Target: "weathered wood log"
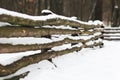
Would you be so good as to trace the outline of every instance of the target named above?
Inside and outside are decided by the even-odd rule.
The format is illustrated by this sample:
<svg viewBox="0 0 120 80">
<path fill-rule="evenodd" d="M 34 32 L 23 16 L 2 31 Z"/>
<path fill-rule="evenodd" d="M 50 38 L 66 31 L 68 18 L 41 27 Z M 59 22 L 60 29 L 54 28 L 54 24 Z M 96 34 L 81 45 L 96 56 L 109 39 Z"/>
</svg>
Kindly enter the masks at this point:
<svg viewBox="0 0 120 80">
<path fill-rule="evenodd" d="M 118 28 L 112 28 L 114 27 L 110 28 L 105 28 L 103 29 L 108 31 L 111 30 L 120 30 L 120 28 L 116 27 Z"/>
<path fill-rule="evenodd" d="M 76 30 L 62 29 L 57 29 L 53 28 L 55 29 L 49 28 L 33 28 L 21 27 L 17 26 L 19 27 L 15 26 L 17 27 L 13 26 L 7 26 L 3 27 L 0 27 L 0 37 L 4 38 L 5 36 L 5 38 L 16 37 L 41 37 L 51 35 L 67 34 L 73 34 L 88 35 L 92 35 L 97 32 L 102 32 L 97 30 L 91 31 L 84 31 Z"/>
<path fill-rule="evenodd" d="M 23 45 L 17 44 L 19 45 L 5 44 L 0 44 L 0 54 L 3 53 L 9 53 L 20 52 L 32 50 L 38 50 L 51 48 L 57 46 L 59 46 L 63 44 L 72 43 L 84 43 L 84 45 L 87 41 L 88 42 L 92 40 L 95 40 L 101 37 L 103 35 L 97 35 L 99 36 L 91 37 L 91 38 L 86 40 L 82 39 L 75 40 L 67 38 L 66 38 L 63 40 L 49 43 L 43 44 L 35 44 L 27 45 Z"/>
<path fill-rule="evenodd" d="M 120 37 L 120 35 L 103 35 L 103 37 Z"/>
<path fill-rule="evenodd" d="M 76 30 L 62 29 L 58 29 L 44 28 L 34 28 L 20 27 L 9 26 L 7 27 L 0 27 L 0 37 L 9 37 L 7 38 L 12 37 L 39 37 L 43 36 L 52 35 L 57 34 L 55 35 L 60 34 L 79 34 L 82 32 L 80 30 Z"/>
<path fill-rule="evenodd" d="M 107 34 L 115 34 L 120 33 L 120 31 L 105 31 L 102 33 Z"/>
<path fill-rule="evenodd" d="M 80 47 L 73 47 L 73 48 L 60 51 L 54 51 L 42 53 L 39 53 L 34 55 L 26 56 L 19 60 L 14 62 L 11 64 L 5 65 L 7 66 L 0 65 L 0 77 L 9 75 L 16 72 L 18 70 L 22 68 L 31 64 L 39 62 L 43 60 L 54 58 L 54 57 L 59 56 L 70 53 L 75 51 L 79 51 L 83 48 L 87 48 L 93 46 L 99 46 L 104 44 L 101 42 L 97 43 L 96 43 L 89 45 L 84 45 Z"/>
<path fill-rule="evenodd" d="M 66 43 L 77 43 L 85 41 L 82 39 L 77 40 L 73 40 L 68 38 L 66 38 L 63 40 L 54 42 L 45 44 L 38 44 L 24 45 L 19 45 L 5 44 L 0 44 L 0 53 L 6 53 L 19 52 L 27 51 L 31 50 L 35 50 L 46 49 L 51 48 L 57 46 L 59 46 Z"/>
<path fill-rule="evenodd" d="M 91 41 L 96 40 L 102 37 L 104 35 L 101 34 L 99 35 L 98 35 L 89 39 L 85 40 L 85 43 Z"/>
<path fill-rule="evenodd" d="M 27 72 L 14 76 L 10 78 L 4 79 L 5 80 L 20 80 L 20 78 L 23 78 L 28 75 L 29 71 L 28 70 Z"/>
<path fill-rule="evenodd" d="M 119 41 L 120 39 L 120 38 L 104 38 L 104 40 L 113 41 Z"/>
<path fill-rule="evenodd" d="M 86 31 L 81 31 L 81 35 L 92 35 L 97 32 L 101 32 L 96 30 L 92 31 L 88 31 L 84 30 Z"/>
<path fill-rule="evenodd" d="M 39 26 L 39 27 L 47 25 L 56 25 L 54 26 L 67 25 L 81 28 L 88 29 L 99 27 L 100 26 L 91 25 L 80 23 L 80 21 L 76 20 L 76 21 L 68 19 L 63 19 L 59 17 L 57 17 L 45 20 L 35 20 L 19 17 L 15 16 L 17 17 L 5 14 L 1 14 L 0 17 L 0 21 L 2 22 L 6 22 L 10 23 L 14 25 L 29 26 Z"/>
</svg>

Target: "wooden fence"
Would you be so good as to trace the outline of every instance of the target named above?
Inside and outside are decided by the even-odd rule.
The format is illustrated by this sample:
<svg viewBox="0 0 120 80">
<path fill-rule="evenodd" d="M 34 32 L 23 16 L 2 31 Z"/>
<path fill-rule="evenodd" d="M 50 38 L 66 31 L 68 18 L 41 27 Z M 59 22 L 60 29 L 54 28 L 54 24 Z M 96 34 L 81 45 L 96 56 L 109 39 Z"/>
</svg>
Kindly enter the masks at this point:
<svg viewBox="0 0 120 80">
<path fill-rule="evenodd" d="M 49 43 L 39 44 L 31 44 L 27 45 L 17 44 L 16 45 L 10 44 L 0 43 L 0 54 L 7 54 L 5 53 L 14 54 L 19 54 L 16 52 L 21 52 L 35 50 L 41 50 L 41 52 L 33 55 L 26 56 L 10 64 L 6 65 L 5 66 L 0 64 L 0 76 L 6 76 L 16 72 L 18 70 L 31 64 L 36 63 L 43 60 L 54 58 L 54 57 L 70 53 L 75 51 L 79 51 L 83 48 L 93 48 L 99 45 L 100 49 L 103 45 L 103 43 L 104 42 L 100 41 L 102 36 L 103 36 L 101 30 L 99 30 L 100 26 L 90 25 L 86 23 L 83 23 L 77 20 L 72 20 L 69 18 L 64 18 L 58 17 L 52 18 L 45 20 L 37 20 L 27 19 L 17 16 L 13 16 L 5 14 L 1 14 L 0 17 L 0 21 L 3 22 L 7 22 L 11 24 L 12 25 L 8 26 L 0 27 L 0 38 L 5 38 L 24 37 L 35 37 L 43 38 L 43 37 L 51 39 L 54 38 L 58 38 L 62 35 L 68 35 L 72 37 L 73 38 L 68 37 L 64 37 L 64 39 L 56 41 L 53 41 Z M 65 44 L 71 44 L 71 47 L 63 50 L 58 51 L 54 51 L 52 48 L 63 45 Z M 64 25 L 64 27 L 68 26 L 72 28 L 70 29 L 61 29 L 63 28 L 55 29 L 59 26 L 62 26 L 60 25 Z M 41 26 L 44 26 L 49 24 L 50 28 L 45 28 Z M 56 28 L 52 28 L 54 24 L 55 27 L 56 25 Z M 81 47 L 80 45 L 77 45 L 81 43 Z M 49 16 L 45 16 L 43 17 L 47 17 Z M 75 38 L 77 37 L 78 39 Z M 36 27 L 37 25 L 37 29 Z M 58 37 L 55 37 L 56 36 Z"/>
<path fill-rule="evenodd" d="M 120 40 L 120 28 L 118 27 L 114 27 L 110 28 L 104 28 L 103 33 L 103 39 L 106 40 Z"/>
</svg>

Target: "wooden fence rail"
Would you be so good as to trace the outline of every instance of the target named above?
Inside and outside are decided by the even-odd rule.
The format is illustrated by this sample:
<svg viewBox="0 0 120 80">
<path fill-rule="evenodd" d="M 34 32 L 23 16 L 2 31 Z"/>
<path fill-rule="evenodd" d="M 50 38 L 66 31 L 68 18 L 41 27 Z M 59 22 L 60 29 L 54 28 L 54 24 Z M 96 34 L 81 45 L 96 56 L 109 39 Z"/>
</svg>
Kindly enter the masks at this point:
<svg viewBox="0 0 120 80">
<path fill-rule="evenodd" d="M 118 27 L 114 27 L 110 28 L 104 28 L 103 33 L 103 39 L 106 40 L 120 40 L 120 28 Z"/>
<path fill-rule="evenodd" d="M 36 44 L 32 44 L 26 45 L 18 44 L 14 45 L 9 43 L 10 44 L 4 43 L 0 43 L 0 54 L 10 53 L 19 54 L 14 52 L 21 52 L 33 50 L 41 50 L 41 53 L 36 54 L 24 57 L 12 63 L 5 66 L 0 64 L 0 77 L 2 76 L 6 76 L 16 72 L 18 70 L 31 64 L 36 63 L 42 60 L 54 58 L 54 57 L 70 53 L 75 51 L 79 51 L 83 48 L 92 48 L 96 46 L 102 47 L 103 46 L 103 42 L 101 41 L 97 41 L 103 36 L 101 31 L 99 30 L 100 26 L 91 25 L 87 24 L 80 23 L 80 21 L 76 20 L 72 20 L 69 18 L 64 18 L 64 19 L 60 17 L 49 19 L 43 21 L 41 20 L 37 20 L 35 21 L 31 19 L 26 19 L 18 16 L 14 16 L 5 14 L 0 14 L 0 21 L 3 22 L 7 22 L 13 24 L 10 26 L 6 26 L 0 27 L 0 38 L 5 38 L 22 37 L 38 37 L 40 38 L 45 37 L 51 39 L 53 35 L 58 35 L 58 37 L 61 35 L 71 35 L 72 37 L 91 36 L 91 37 L 86 39 L 82 38 L 78 39 L 73 39 L 66 37 L 62 40 L 56 41 L 50 42 L 52 43 Z M 67 25 L 72 27 L 70 28 L 77 27 L 74 29 L 65 29 L 47 28 L 46 28 L 41 27 L 46 25 L 48 25 L 52 27 L 54 24 L 56 27 L 62 25 L 66 26 Z M 53 49 L 51 48 L 63 45 L 66 44 L 72 44 L 71 47 L 71 48 L 58 51 L 51 50 Z M 80 43 L 83 45 L 75 47 L 75 45 L 79 44 Z M 35 28 L 36 25 L 39 28 Z M 94 43 L 89 43 L 92 41 Z M 47 17 L 49 16 L 44 16 Z M 74 47 L 73 45 L 74 43 Z M 49 50 L 51 51 L 48 51 Z"/>
</svg>

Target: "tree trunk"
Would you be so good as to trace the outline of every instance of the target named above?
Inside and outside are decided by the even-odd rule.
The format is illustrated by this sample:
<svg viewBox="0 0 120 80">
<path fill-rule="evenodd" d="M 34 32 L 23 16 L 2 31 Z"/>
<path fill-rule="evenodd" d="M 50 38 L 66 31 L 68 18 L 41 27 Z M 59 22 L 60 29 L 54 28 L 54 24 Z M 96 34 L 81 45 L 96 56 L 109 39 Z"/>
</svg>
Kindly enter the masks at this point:
<svg viewBox="0 0 120 80">
<path fill-rule="evenodd" d="M 119 27 L 120 24 L 119 23 L 120 10 L 120 8 L 119 8 L 117 0 L 114 0 L 113 12 L 112 21 L 112 27 Z"/>
<path fill-rule="evenodd" d="M 95 20 L 99 20 L 102 21 L 102 10 L 103 0 L 97 0 L 95 10 Z"/>
</svg>

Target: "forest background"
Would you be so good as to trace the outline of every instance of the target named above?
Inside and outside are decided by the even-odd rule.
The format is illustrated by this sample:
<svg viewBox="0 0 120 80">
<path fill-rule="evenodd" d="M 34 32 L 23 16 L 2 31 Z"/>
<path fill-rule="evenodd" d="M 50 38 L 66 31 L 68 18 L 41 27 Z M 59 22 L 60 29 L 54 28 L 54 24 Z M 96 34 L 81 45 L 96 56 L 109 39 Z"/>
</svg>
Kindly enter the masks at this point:
<svg viewBox="0 0 120 80">
<path fill-rule="evenodd" d="M 109 25 L 114 27 L 119 26 L 120 26 L 120 0 L 1 0 L 0 3 L 0 7 L 3 8 L 10 10 L 11 10 L 27 14 L 37 16 L 41 15 L 41 11 L 44 9 L 48 9 L 57 14 L 66 16 L 70 17 L 75 16 L 80 20 L 85 21 L 94 20 L 92 21 L 97 20 L 103 21 L 105 25 L 109 26 Z"/>
</svg>

